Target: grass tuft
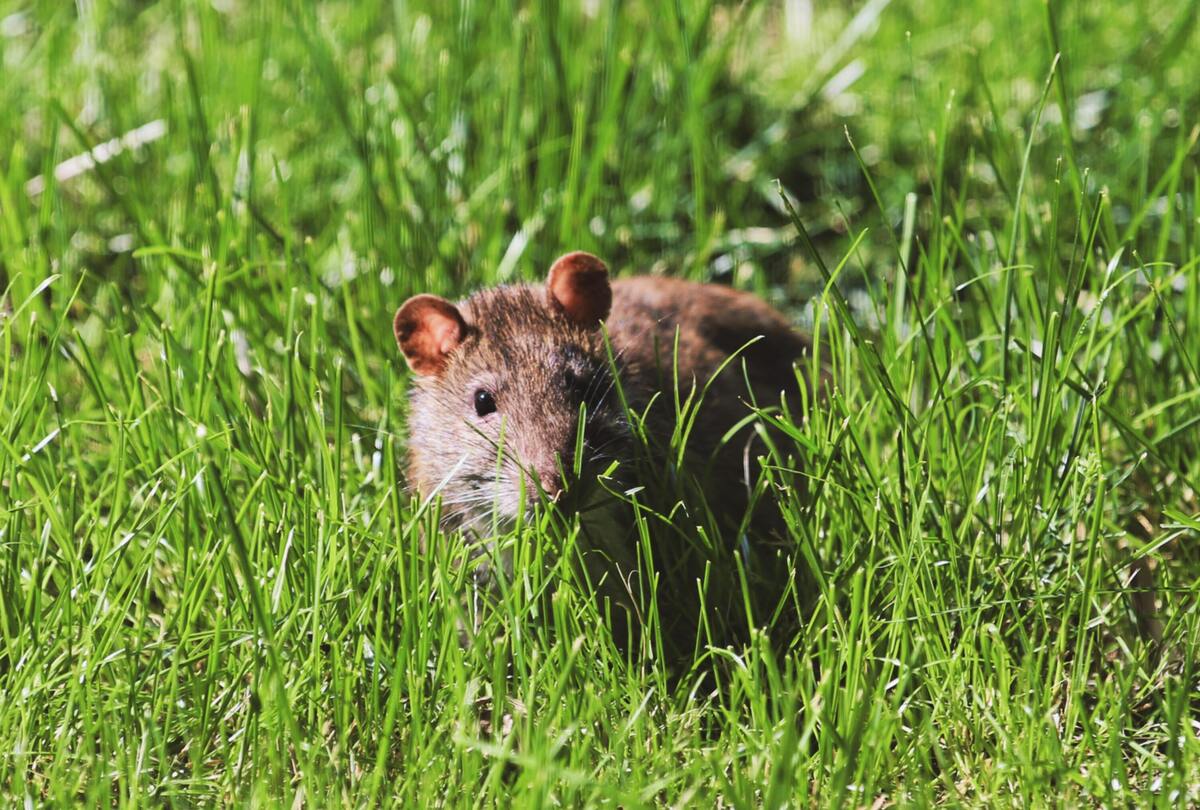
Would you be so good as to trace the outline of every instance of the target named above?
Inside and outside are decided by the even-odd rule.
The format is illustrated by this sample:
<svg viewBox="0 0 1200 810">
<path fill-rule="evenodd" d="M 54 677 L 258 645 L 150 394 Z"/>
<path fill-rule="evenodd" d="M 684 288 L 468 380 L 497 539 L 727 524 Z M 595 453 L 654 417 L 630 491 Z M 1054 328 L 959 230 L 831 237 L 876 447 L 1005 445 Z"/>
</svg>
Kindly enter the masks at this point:
<svg viewBox="0 0 1200 810">
<path fill-rule="evenodd" d="M 1196 1 L 1131 3 L 778 3 L 318 3 L 0 3 L 0 695 L 0 794 L 8 804 L 265 803 L 437 805 L 1184 805 L 1200 803 L 1200 743 L 1196 715 L 1200 506 L 1200 107 Z M 393 309 L 413 292 L 459 295 L 484 285 L 537 278 L 566 249 L 591 250 L 621 273 L 668 273 L 755 290 L 812 331 L 830 382 L 823 402 L 789 402 L 761 465 L 763 497 L 777 498 L 794 543 L 778 560 L 804 573 L 804 622 L 784 640 L 750 632 L 737 647 L 711 647 L 702 627 L 693 658 L 718 661 L 718 683 L 666 667 L 653 591 L 645 590 L 649 642 L 629 656 L 569 555 L 577 538 L 538 521 L 511 535 L 516 575 L 495 606 L 473 598 L 462 543 L 434 537 L 439 505 L 411 499 L 402 480 L 407 381 L 389 330 Z"/>
</svg>

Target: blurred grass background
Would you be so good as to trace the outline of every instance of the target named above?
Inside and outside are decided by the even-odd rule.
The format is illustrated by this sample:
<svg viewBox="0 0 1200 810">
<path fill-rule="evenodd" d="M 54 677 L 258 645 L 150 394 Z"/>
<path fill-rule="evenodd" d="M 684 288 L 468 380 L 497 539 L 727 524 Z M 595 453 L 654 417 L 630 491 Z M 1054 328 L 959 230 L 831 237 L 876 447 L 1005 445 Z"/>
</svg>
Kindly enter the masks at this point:
<svg viewBox="0 0 1200 810">
<path fill-rule="evenodd" d="M 1200 54 L 1196 1 L 1108 2 L 608 2 L 459 3 L 0 2 L 0 279 L 4 367 L 0 384 L 0 791 L 10 802 L 173 803 L 264 801 L 644 805 L 1183 803 L 1200 801 L 1195 686 L 1200 366 L 1197 137 Z M 417 551 L 422 521 L 401 480 L 405 375 L 389 329 L 394 308 L 416 291 L 457 295 L 486 284 L 536 279 L 566 249 L 595 251 L 619 273 L 662 272 L 752 288 L 822 334 L 839 392 L 801 427 L 788 459 L 822 482 L 815 503 L 784 495 L 802 559 L 822 584 L 814 619 L 781 659 L 765 644 L 731 653 L 731 683 L 712 699 L 689 694 L 652 662 L 624 662 L 567 572 L 526 569 L 527 588 L 484 617 L 491 633 L 463 649 L 456 638 L 464 581 L 451 547 Z M 165 135 L 58 182 L 59 163 L 158 120 Z M 782 190 L 838 279 L 831 285 L 798 239 Z M 483 732 L 476 705 L 511 705 L 508 734 Z M 550 616 L 532 593 L 562 578 Z"/>
</svg>

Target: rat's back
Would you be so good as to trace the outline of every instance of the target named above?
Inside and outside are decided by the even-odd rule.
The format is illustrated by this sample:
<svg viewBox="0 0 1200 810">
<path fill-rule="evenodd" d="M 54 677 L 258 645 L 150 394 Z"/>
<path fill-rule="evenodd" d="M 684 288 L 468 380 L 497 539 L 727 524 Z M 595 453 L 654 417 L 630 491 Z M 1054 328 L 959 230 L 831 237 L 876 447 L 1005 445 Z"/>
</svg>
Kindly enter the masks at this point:
<svg viewBox="0 0 1200 810">
<path fill-rule="evenodd" d="M 607 326 L 615 350 L 620 353 L 628 374 L 637 377 L 654 389 L 667 391 L 673 385 L 676 360 L 681 391 L 686 394 L 693 380 L 702 388 L 731 355 L 737 355 L 709 390 L 715 398 L 732 398 L 717 409 L 739 419 L 748 412 L 740 401 L 749 399 L 744 379 L 749 378 L 755 400 L 763 407 L 777 404 L 782 392 L 794 397 L 799 388 L 793 363 L 809 353 L 809 339 L 792 328 L 781 313 L 754 295 L 719 285 L 650 276 L 637 276 L 613 282 L 613 303 Z"/>
<path fill-rule="evenodd" d="M 647 423 L 656 440 L 665 442 L 676 430 L 674 387 L 678 384 L 680 401 L 686 401 L 694 385 L 699 404 L 686 444 L 689 466 L 703 489 L 709 509 L 736 525 L 742 521 L 758 474 L 757 456 L 764 450 L 752 426 L 744 421 L 754 404 L 761 409 L 778 406 L 784 396 L 795 406 L 802 387 L 813 389 L 795 365 L 811 350 L 808 339 L 790 326 L 782 314 L 756 296 L 723 286 L 641 275 L 613 282 L 612 310 L 606 324 L 612 345 L 620 360 L 628 398 L 637 412 L 647 409 Z M 781 532 L 777 511 L 769 505 L 757 509 L 753 522 L 765 533 Z"/>
</svg>

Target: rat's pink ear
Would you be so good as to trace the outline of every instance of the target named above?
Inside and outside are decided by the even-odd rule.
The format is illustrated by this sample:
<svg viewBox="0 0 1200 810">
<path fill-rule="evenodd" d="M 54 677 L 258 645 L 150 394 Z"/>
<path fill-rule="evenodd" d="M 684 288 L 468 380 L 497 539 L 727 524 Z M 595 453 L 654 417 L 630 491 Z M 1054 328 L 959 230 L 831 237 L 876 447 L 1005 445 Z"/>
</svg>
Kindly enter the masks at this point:
<svg viewBox="0 0 1200 810">
<path fill-rule="evenodd" d="M 569 319 L 589 328 L 598 326 L 600 321 L 608 316 L 612 301 L 612 294 L 606 265 L 598 258 L 585 252 L 576 251 L 565 255 L 556 260 L 550 269 L 546 286 L 551 304 L 561 310 Z"/>
<path fill-rule="evenodd" d="M 462 341 L 468 329 L 457 308 L 447 300 L 433 295 L 423 294 L 410 298 L 396 313 L 393 324 L 396 340 L 412 371 L 420 375 L 436 374 L 444 368 L 449 354 Z"/>
</svg>

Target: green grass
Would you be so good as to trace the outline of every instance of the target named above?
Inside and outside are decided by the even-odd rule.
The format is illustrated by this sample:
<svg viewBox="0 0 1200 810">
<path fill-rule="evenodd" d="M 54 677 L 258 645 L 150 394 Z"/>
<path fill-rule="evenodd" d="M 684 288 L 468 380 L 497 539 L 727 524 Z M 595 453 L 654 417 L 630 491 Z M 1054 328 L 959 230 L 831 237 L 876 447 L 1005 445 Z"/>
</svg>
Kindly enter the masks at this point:
<svg viewBox="0 0 1200 810">
<path fill-rule="evenodd" d="M 1200 803 L 1197 677 L 1200 504 L 1200 38 L 1195 0 L 821 4 L 793 3 L 326 3 L 0 3 L 0 781 L 4 804 L 272 803 L 602 805 L 1162 805 Z M 390 314 L 412 292 L 456 294 L 497 282 L 536 278 L 567 248 L 599 253 L 620 273 L 660 271 L 752 288 L 816 329 L 836 386 L 770 460 L 810 475 L 809 490 L 780 496 L 815 607 L 783 655 L 761 637 L 728 652 L 716 694 L 695 694 L 654 659 L 620 654 L 584 584 L 553 557 L 557 535 L 533 529 L 518 537 L 517 583 L 497 606 L 477 608 L 483 632 L 461 646 L 468 580 L 452 540 L 418 545 L 433 516 L 409 498 L 402 477 L 406 375 L 390 334 Z M 91 146 L 161 118 L 166 137 L 31 195 L 26 182 Z M 779 197 L 782 186 L 823 261 L 816 260 Z"/>
</svg>

